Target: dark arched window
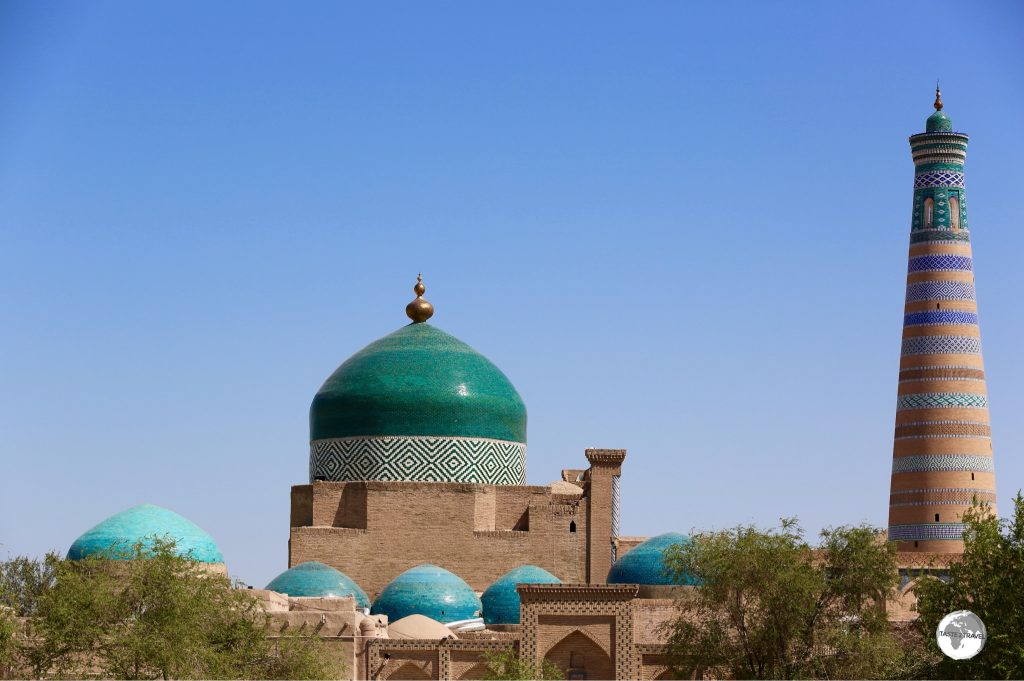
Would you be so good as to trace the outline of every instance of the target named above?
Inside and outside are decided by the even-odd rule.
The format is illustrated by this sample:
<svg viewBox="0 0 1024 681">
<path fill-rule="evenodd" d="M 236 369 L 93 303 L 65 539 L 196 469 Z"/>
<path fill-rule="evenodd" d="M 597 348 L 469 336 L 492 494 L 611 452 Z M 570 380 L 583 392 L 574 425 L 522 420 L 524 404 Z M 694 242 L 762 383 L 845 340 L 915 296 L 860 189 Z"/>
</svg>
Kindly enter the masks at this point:
<svg viewBox="0 0 1024 681">
<path fill-rule="evenodd" d="M 572 533 L 576 533 L 577 529 L 577 527 L 575 521 L 571 521 L 569 527 L 569 532 Z"/>
</svg>

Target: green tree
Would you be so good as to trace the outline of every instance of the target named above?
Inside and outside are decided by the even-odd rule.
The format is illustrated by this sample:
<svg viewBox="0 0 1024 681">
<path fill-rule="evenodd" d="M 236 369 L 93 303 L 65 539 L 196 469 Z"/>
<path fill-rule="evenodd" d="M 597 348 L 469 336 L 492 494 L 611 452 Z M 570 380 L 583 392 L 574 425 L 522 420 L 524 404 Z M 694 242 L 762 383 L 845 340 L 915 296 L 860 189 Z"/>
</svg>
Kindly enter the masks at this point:
<svg viewBox="0 0 1024 681">
<path fill-rule="evenodd" d="M 316 636 L 271 638 L 268 618 L 256 600 L 243 590 L 232 588 L 227 577 L 211 573 L 197 563 L 175 554 L 173 542 L 156 539 L 150 547 L 139 544 L 112 555 L 54 563 L 54 585 L 41 594 L 31 621 L 34 642 L 25 652 L 26 660 L 37 676 L 78 677 L 100 676 L 119 679 L 187 678 L 327 678 L 335 673 Z"/>
<path fill-rule="evenodd" d="M 805 541 L 803 532 L 795 519 L 783 519 L 779 529 L 762 530 L 752 526 L 697 535 L 691 543 L 671 548 L 666 555 L 666 563 L 677 580 L 688 574 L 699 584 L 679 597 L 680 616 L 669 626 L 669 657 L 675 673 L 686 679 L 702 673 L 745 679 L 806 678 L 890 678 L 914 674 L 913 658 L 908 658 L 886 620 L 884 602 L 898 581 L 894 544 L 883 541 L 877 530 L 866 525 L 823 530 L 817 550 Z"/>
<path fill-rule="evenodd" d="M 950 612 L 966 609 L 978 615 L 985 624 L 987 635 L 985 646 L 979 654 L 969 660 L 957 661 L 941 656 L 934 672 L 936 677 L 947 678 L 1024 678 L 1024 499 L 1019 491 L 1013 502 L 1014 506 L 1012 518 L 999 519 L 987 505 L 976 504 L 962 516 L 966 526 L 963 555 L 949 566 L 948 573 L 941 578 L 924 578 L 915 588 L 921 633 L 932 649 L 936 651 L 935 632 L 941 619 Z"/>
<path fill-rule="evenodd" d="M 484 653 L 487 670 L 483 678 L 490 681 L 501 680 L 560 680 L 566 677 L 560 668 L 551 661 L 544 659 L 539 667 L 521 657 L 512 647 L 501 652 L 495 653 Z"/>
<path fill-rule="evenodd" d="M 19 556 L 0 562 L 0 606 L 5 606 L 11 609 L 15 615 L 22 617 L 34 615 L 40 596 L 53 585 L 55 567 L 61 558 L 55 553 L 49 551 L 42 560 L 23 556 Z"/>
<path fill-rule="evenodd" d="M 10 678 L 17 675 L 17 671 L 20 665 L 20 653 L 21 647 L 16 636 L 19 626 L 11 609 L 5 606 L 0 606 L 0 678 Z"/>
</svg>

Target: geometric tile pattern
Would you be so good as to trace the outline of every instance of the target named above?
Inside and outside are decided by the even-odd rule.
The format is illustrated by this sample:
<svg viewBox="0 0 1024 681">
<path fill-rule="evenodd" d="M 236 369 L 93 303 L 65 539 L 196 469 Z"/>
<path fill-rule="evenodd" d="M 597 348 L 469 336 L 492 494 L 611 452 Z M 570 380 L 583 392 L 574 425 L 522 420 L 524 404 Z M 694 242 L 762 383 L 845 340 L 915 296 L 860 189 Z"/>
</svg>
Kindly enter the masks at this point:
<svg viewBox="0 0 1024 681">
<path fill-rule="evenodd" d="M 928 271 L 972 271 L 972 259 L 968 256 L 945 254 L 928 255 L 913 257 L 908 260 L 908 273 Z"/>
<path fill-rule="evenodd" d="M 995 501 L 995 490 L 978 488 L 937 488 L 892 491 L 890 498 L 890 504 L 894 506 L 952 505 L 968 506 L 976 501 L 982 503 L 991 503 Z"/>
<path fill-rule="evenodd" d="M 986 456 L 962 454 L 930 454 L 926 455 L 912 455 L 893 458 L 892 473 L 931 472 L 953 472 L 957 471 L 980 472 L 994 472 L 994 459 L 990 456 Z"/>
<path fill-rule="evenodd" d="M 966 393 L 916 393 L 903 395 L 898 398 L 897 411 L 916 409 L 943 408 L 983 408 L 987 406 L 987 400 L 985 395 Z"/>
<path fill-rule="evenodd" d="M 894 435 L 896 440 L 907 439 L 954 438 L 991 439 L 991 428 L 987 422 L 980 421 L 937 420 L 902 424 L 896 426 Z"/>
<path fill-rule="evenodd" d="M 958 281 L 928 281 L 909 284 L 906 291 L 906 302 L 913 302 L 935 300 L 975 300 L 975 292 L 974 285 L 968 282 Z"/>
<path fill-rule="evenodd" d="M 911 232 L 910 237 L 910 243 L 913 244 L 926 242 L 939 241 L 970 242 L 970 236 L 966 227 L 962 227 L 959 231 L 955 231 L 947 229 L 922 229 Z"/>
<path fill-rule="evenodd" d="M 526 445 L 522 443 L 482 438 L 423 436 L 381 436 L 316 440 L 310 444 L 310 481 L 321 479 L 332 481 L 368 480 L 397 481 L 459 482 L 510 485 L 525 485 Z"/>
<path fill-rule="evenodd" d="M 938 540 L 960 540 L 966 528 L 964 523 L 923 523 L 921 524 L 910 524 L 890 525 L 888 531 L 888 540 L 893 541 Z"/>
<path fill-rule="evenodd" d="M 940 186 L 964 188 L 964 174 L 961 172 L 947 170 L 925 172 L 915 175 L 914 182 L 914 188 L 916 189 Z"/>
<path fill-rule="evenodd" d="M 960 336 L 918 336 L 904 339 L 902 343 L 901 356 L 932 354 L 956 354 L 981 355 L 980 339 L 976 337 Z"/>
<path fill-rule="evenodd" d="M 985 377 L 984 370 L 974 367 L 929 365 L 931 366 L 909 368 L 900 371 L 899 376 L 900 383 L 916 381 L 927 381 L 932 380 L 953 381 L 962 380 L 983 381 Z"/>
<path fill-rule="evenodd" d="M 937 311 L 916 312 L 904 315 L 904 326 L 937 325 L 975 325 L 979 322 L 977 313 L 955 310 L 935 310 Z"/>
</svg>

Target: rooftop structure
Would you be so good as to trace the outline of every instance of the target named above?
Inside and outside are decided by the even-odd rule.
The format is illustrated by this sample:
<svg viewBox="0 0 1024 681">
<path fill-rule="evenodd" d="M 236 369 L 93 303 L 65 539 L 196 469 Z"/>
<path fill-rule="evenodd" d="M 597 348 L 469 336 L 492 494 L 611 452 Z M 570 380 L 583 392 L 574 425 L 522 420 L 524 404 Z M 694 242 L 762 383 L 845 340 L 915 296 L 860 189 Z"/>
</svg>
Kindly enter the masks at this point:
<svg viewBox="0 0 1024 681">
<path fill-rule="evenodd" d="M 418 297 L 406 308 L 412 323 L 368 345 L 343 363 L 325 382 L 313 399 L 310 411 L 310 480 L 343 481 L 365 480 L 453 482 L 517 485 L 525 484 L 526 431 L 527 417 L 524 402 L 506 376 L 488 359 L 457 338 L 427 323 L 434 307 L 421 298 L 425 288 L 420 279 L 415 288 Z"/>
</svg>

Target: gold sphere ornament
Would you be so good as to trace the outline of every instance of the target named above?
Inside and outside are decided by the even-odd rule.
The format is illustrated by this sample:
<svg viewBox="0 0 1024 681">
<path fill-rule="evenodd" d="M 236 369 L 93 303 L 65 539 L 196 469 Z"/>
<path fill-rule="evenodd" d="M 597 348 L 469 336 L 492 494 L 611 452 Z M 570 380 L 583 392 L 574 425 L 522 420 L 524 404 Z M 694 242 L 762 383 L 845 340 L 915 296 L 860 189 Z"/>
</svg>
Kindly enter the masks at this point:
<svg viewBox="0 0 1024 681">
<path fill-rule="evenodd" d="M 422 280 L 422 276 L 418 275 L 416 284 L 413 289 L 417 296 L 415 299 L 406 306 L 406 313 L 413 323 L 422 323 L 427 321 L 433 314 L 434 310 L 433 305 L 422 297 L 426 290 Z"/>
</svg>

